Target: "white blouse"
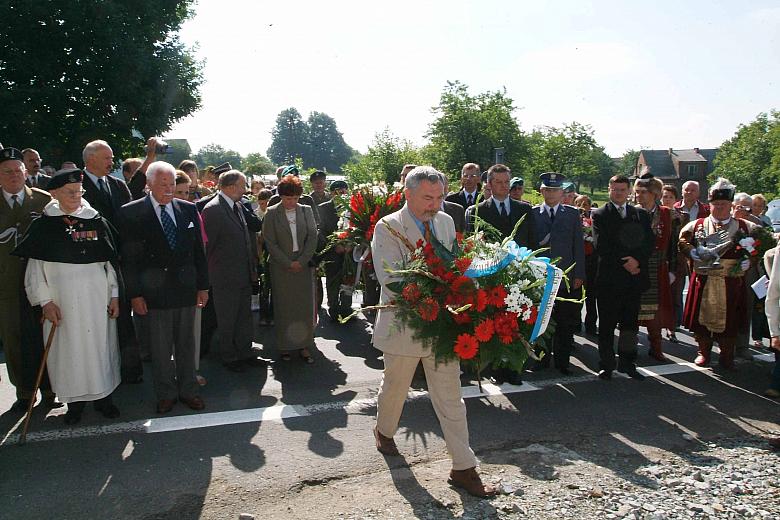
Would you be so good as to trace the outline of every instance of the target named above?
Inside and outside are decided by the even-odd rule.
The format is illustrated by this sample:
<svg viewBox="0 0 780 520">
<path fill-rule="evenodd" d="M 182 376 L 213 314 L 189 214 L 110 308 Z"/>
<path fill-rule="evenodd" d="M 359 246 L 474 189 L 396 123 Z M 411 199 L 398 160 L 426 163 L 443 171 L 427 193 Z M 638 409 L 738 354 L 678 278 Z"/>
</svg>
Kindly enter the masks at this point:
<svg viewBox="0 0 780 520">
<path fill-rule="evenodd" d="M 292 237 L 292 252 L 299 252 L 299 247 L 297 237 L 297 227 L 296 216 L 297 212 L 296 208 L 289 210 L 285 210 L 286 217 L 289 224 Z"/>
</svg>

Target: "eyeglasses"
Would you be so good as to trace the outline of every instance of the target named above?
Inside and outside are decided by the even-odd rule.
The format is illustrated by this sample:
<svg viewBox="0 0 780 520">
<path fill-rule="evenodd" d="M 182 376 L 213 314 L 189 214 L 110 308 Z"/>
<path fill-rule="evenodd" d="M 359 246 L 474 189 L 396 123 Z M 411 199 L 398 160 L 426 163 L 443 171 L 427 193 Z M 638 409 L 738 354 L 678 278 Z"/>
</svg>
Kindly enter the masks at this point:
<svg viewBox="0 0 780 520">
<path fill-rule="evenodd" d="M 74 190 L 67 190 L 63 189 L 61 190 L 65 195 L 73 197 L 74 196 L 79 196 L 83 195 L 86 191 L 85 189 L 81 188 L 82 189 Z"/>
<path fill-rule="evenodd" d="M 481 175 L 478 173 L 466 173 L 461 176 L 464 178 L 479 178 Z"/>
</svg>

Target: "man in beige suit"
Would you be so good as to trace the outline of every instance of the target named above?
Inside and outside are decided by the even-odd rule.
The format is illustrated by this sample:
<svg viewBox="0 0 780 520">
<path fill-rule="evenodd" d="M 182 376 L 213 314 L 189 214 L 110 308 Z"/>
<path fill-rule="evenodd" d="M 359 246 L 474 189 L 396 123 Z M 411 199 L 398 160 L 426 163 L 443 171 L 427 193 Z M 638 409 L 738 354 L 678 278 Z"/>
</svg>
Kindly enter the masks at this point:
<svg viewBox="0 0 780 520">
<path fill-rule="evenodd" d="M 413 339 L 412 331 L 395 321 L 393 309 L 381 309 L 378 313 L 373 336 L 373 345 L 384 353 L 384 370 L 377 406 L 377 425 L 374 430 L 377 450 L 386 455 L 397 456 L 399 452 L 392 438 L 397 430 L 404 403 L 417 365 L 422 361 L 434 410 L 439 420 L 453 464 L 448 483 L 479 497 L 494 495 L 497 490 L 483 484 L 476 470 L 477 459 L 470 447 L 465 404 L 461 396 L 459 362 L 436 363 L 432 351 Z M 395 295 L 386 287 L 393 279 L 381 266 L 396 266 L 409 252 L 406 246 L 388 230 L 390 226 L 413 244 L 432 235 L 445 245 L 450 246 L 456 237 L 452 217 L 440 211 L 445 194 L 446 178 L 432 167 L 422 166 L 412 170 L 405 178 L 405 206 L 400 210 L 383 218 L 376 226 L 371 246 L 378 279 L 381 286 L 380 304 L 389 304 Z"/>
</svg>

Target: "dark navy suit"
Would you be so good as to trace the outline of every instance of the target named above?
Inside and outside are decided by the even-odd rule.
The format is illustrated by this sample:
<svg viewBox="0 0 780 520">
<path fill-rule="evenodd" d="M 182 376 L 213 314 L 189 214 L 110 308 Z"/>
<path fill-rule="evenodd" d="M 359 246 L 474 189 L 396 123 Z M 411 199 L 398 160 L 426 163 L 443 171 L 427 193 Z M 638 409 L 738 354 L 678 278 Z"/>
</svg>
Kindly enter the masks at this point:
<svg viewBox="0 0 780 520">
<path fill-rule="evenodd" d="M 541 255 L 559 259 L 557 266 L 565 271 L 573 265 L 575 266 L 568 274 L 570 285 L 569 289 L 564 282 L 559 289 L 558 296 L 565 298 L 578 299 L 582 297 L 582 288 L 574 289 L 574 279 L 585 280 L 585 268 L 584 239 L 581 220 L 578 209 L 568 205 L 559 204 L 554 210 L 554 220 L 552 220 L 548 209 L 543 205 L 538 205 L 533 208 L 536 235 L 539 240 L 539 247 L 546 247 L 550 249 Z M 580 322 L 581 304 L 569 302 L 557 301 L 554 305 L 552 317 L 556 325 L 553 343 L 553 352 L 556 369 L 567 369 L 573 344 L 573 335 Z M 543 365 L 547 365 L 550 361 L 543 358 Z"/>
</svg>

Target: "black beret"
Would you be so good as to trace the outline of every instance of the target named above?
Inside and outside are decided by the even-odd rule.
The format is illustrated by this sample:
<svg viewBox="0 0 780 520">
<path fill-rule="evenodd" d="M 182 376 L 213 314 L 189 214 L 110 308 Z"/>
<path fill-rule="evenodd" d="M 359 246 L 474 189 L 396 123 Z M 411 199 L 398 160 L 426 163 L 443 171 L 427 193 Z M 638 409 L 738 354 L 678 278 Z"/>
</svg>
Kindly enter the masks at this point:
<svg viewBox="0 0 780 520">
<path fill-rule="evenodd" d="M 347 182 L 346 182 L 342 180 L 336 180 L 331 183 L 329 188 L 330 190 L 341 189 L 349 189 L 348 186 Z"/>
<path fill-rule="evenodd" d="M 213 175 L 217 176 L 233 169 L 229 162 L 225 162 L 225 163 L 215 167 L 211 172 Z"/>
<path fill-rule="evenodd" d="M 51 190 L 60 188 L 71 183 L 81 183 L 83 180 L 83 171 L 80 169 L 64 169 L 56 172 L 51 178 L 46 189 Z"/>
<path fill-rule="evenodd" d="M 15 160 L 22 161 L 23 157 L 22 153 L 17 149 L 12 147 L 0 149 L 0 163 L 9 160 Z"/>
<path fill-rule="evenodd" d="M 313 181 L 319 179 L 324 179 L 326 178 L 326 174 L 325 172 L 320 170 L 315 170 L 310 176 L 310 181 Z"/>
</svg>

